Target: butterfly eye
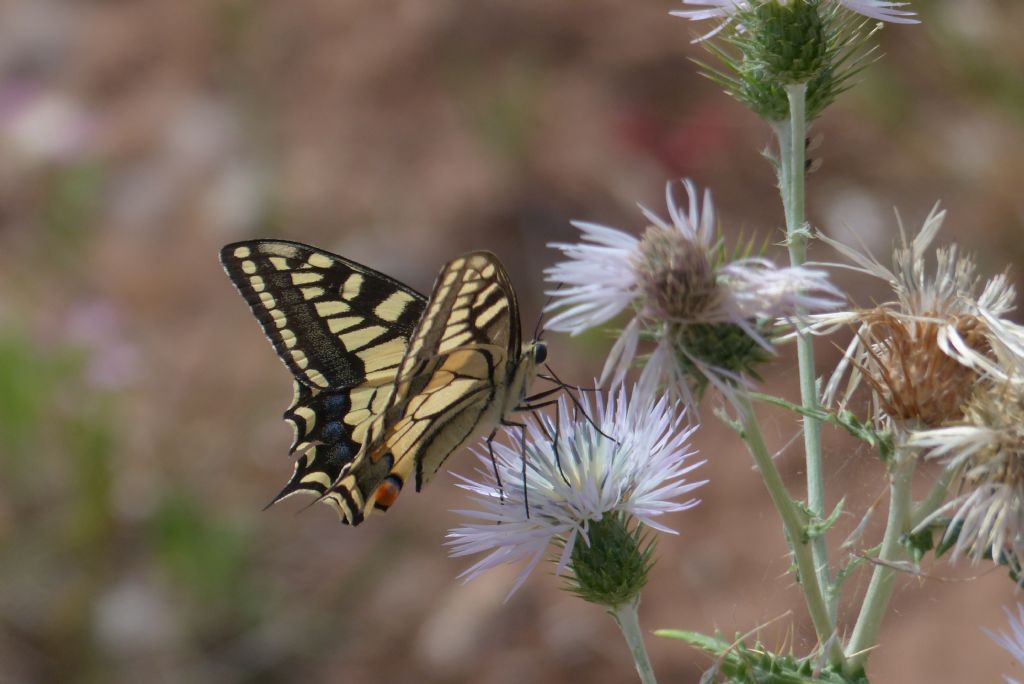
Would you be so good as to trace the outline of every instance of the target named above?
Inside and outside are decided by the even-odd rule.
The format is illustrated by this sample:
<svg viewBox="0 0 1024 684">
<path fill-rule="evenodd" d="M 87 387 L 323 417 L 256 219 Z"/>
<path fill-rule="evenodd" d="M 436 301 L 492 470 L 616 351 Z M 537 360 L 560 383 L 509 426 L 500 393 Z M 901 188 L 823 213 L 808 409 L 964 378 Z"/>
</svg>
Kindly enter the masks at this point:
<svg viewBox="0 0 1024 684">
<path fill-rule="evenodd" d="M 547 350 L 546 345 L 542 342 L 536 342 L 534 345 L 533 354 L 535 363 L 540 364 L 544 363 L 547 357 Z"/>
</svg>

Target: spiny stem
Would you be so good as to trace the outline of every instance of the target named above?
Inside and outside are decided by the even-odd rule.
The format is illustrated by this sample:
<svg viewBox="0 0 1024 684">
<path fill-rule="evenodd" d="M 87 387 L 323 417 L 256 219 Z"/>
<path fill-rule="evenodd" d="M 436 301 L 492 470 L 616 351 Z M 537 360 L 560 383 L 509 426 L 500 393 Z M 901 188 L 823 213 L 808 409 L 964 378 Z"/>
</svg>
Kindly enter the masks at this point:
<svg viewBox="0 0 1024 684">
<path fill-rule="evenodd" d="M 851 637 L 846 648 L 849 671 L 856 672 L 863 669 L 870 648 L 874 645 L 893 591 L 896 571 L 891 564 L 903 557 L 904 551 L 900 542 L 903 535 L 910 530 L 912 497 L 911 484 L 917 455 L 904 449 L 899 449 L 895 452 L 890 479 L 890 494 L 889 513 L 883 539 L 874 570 Z"/>
<path fill-rule="evenodd" d="M 946 467 L 939 476 L 924 499 L 914 507 L 911 518 L 911 529 L 915 528 L 936 511 L 944 502 L 948 494 L 950 485 L 961 469 Z"/>
<path fill-rule="evenodd" d="M 787 243 L 791 266 L 802 266 L 806 260 L 808 232 L 805 223 L 805 188 L 806 84 L 786 85 L 790 113 L 789 120 L 775 127 L 780 149 L 779 179 L 786 221 Z M 808 498 L 807 505 L 812 514 L 822 520 L 825 515 L 825 494 L 821 447 L 821 422 L 806 415 L 803 420 Z M 817 391 L 813 339 L 810 335 L 802 334 L 797 337 L 797 352 L 802 406 L 810 411 L 820 410 Z M 826 595 L 831 594 L 832 580 L 824 535 L 812 540 L 812 549 L 818 581 Z M 834 613 L 835 602 L 830 602 L 830 616 L 833 622 L 837 619 Z"/>
<path fill-rule="evenodd" d="M 746 393 L 740 391 L 736 398 L 743 438 L 760 472 L 771 499 L 783 522 L 790 544 L 799 575 L 800 583 L 818 639 L 823 644 L 829 644 L 828 661 L 834 665 L 841 665 L 844 657 L 836 639 L 832 638 L 835 631 L 835 626 L 815 571 L 815 564 L 807 535 L 805 521 L 790 496 L 766 446 L 749 397 Z"/>
</svg>

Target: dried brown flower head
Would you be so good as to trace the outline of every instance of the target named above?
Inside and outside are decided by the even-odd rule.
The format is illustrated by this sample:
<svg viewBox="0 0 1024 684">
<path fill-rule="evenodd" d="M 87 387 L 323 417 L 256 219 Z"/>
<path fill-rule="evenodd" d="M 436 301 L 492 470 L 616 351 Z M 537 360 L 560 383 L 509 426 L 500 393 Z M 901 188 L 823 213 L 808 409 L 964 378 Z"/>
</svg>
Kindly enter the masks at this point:
<svg viewBox="0 0 1024 684">
<path fill-rule="evenodd" d="M 916 236 L 909 237 L 900 223 L 900 241 L 893 251 L 891 268 L 870 255 L 821 235 L 822 239 L 851 260 L 851 269 L 880 278 L 890 285 L 896 298 L 871 308 L 817 315 L 812 328 L 818 333 L 828 333 L 841 326 L 854 326 L 855 335 L 824 391 L 824 404 L 844 406 L 862 380 L 871 387 L 875 419 L 903 429 L 936 428 L 963 420 L 963 408 L 980 382 L 1003 382 L 1024 359 L 1024 329 L 1003 317 L 1014 307 L 1015 291 L 1004 272 L 985 281 L 977 275 L 974 259 L 961 254 L 955 245 L 934 249 L 930 248 L 946 214 L 935 207 Z M 845 377 L 846 386 L 840 397 L 839 385 Z"/>
<path fill-rule="evenodd" d="M 966 366 L 946 353 L 940 344 L 940 330 L 948 325 L 953 328 L 967 347 L 979 354 L 990 356 L 991 348 L 977 318 L 970 316 L 961 316 L 949 321 L 931 320 L 927 315 L 919 318 L 903 316 L 886 308 L 876 308 L 862 313 L 862 327 L 857 333 L 865 353 L 861 361 L 855 361 L 865 380 L 873 390 L 880 409 L 884 414 L 901 423 L 924 427 L 937 427 L 962 418 L 964 405 L 970 398 L 983 374 L 975 367 Z"/>
</svg>

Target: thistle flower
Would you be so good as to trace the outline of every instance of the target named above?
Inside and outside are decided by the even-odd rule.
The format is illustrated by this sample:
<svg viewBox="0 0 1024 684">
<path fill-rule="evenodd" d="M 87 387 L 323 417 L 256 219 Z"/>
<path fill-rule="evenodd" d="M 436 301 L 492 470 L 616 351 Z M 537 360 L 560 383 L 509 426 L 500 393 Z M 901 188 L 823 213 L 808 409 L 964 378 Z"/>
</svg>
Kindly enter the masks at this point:
<svg viewBox="0 0 1024 684">
<path fill-rule="evenodd" d="M 695 21 L 715 19 L 720 21 L 719 25 L 709 33 L 702 36 L 697 40 L 706 40 L 724 29 L 733 19 L 736 14 L 754 9 L 759 0 L 682 0 L 684 5 L 699 6 L 699 9 L 671 11 L 672 15 Z M 905 2 L 892 2 L 885 0 L 831 0 L 836 4 L 869 18 L 894 23 L 914 24 L 919 22 L 914 12 L 904 9 L 909 3 Z M 787 3 L 783 0 L 782 5 Z"/>
<path fill-rule="evenodd" d="M 961 418 L 963 406 L 982 377 L 1007 378 L 1006 364 L 1024 356 L 1024 330 L 1002 317 L 1013 308 L 1015 292 L 1005 273 L 995 276 L 982 285 L 972 258 L 959 255 L 956 246 L 935 249 L 935 274 L 930 276 L 925 257 L 946 215 L 936 207 L 931 210 L 920 232 L 909 241 L 900 220 L 900 244 L 894 249 L 892 270 L 868 253 L 863 253 L 823 235 L 821 239 L 848 258 L 854 265 L 838 265 L 885 280 L 893 288 L 895 299 L 868 309 L 857 309 L 814 316 L 814 329 L 826 333 L 841 325 L 856 325 L 855 335 L 825 389 L 825 403 L 844 405 L 863 379 L 871 388 L 876 418 L 903 427 L 939 427 Z M 844 396 L 837 399 L 838 386 L 849 373 Z"/>
<path fill-rule="evenodd" d="M 586 222 L 573 222 L 582 234 L 582 242 L 549 244 L 569 258 L 546 270 L 548 280 L 566 285 L 550 292 L 553 298 L 548 310 L 557 310 L 547 328 L 576 334 L 607 322 L 629 308 L 634 313 L 608 355 L 601 380 L 619 384 L 636 357 L 642 339 L 657 343 L 641 375 L 640 386 L 650 390 L 662 382 L 689 403 L 694 403 L 709 381 L 727 394 L 747 376 L 756 376 L 755 367 L 771 357 L 777 319 L 793 319 L 803 312 L 828 310 L 840 305 L 841 295 L 823 271 L 800 267 L 780 268 L 764 257 L 739 255 L 733 259 L 716 233 L 711 195 L 706 190 L 701 204 L 692 181 L 684 180 L 689 206 L 684 212 L 674 201 L 671 184 L 666 187 L 669 222 L 640 207 L 650 224 L 639 239 L 621 230 Z"/>
<path fill-rule="evenodd" d="M 982 385 L 964 408 L 963 422 L 959 425 L 911 432 L 907 444 L 925 450 L 929 458 L 944 460 L 947 468 L 961 471 L 960 494 L 940 508 L 919 525 L 921 529 L 955 510 L 945 532 L 946 542 L 953 541 L 953 560 L 965 555 L 975 561 L 988 557 L 1007 565 L 1019 576 L 1024 555 L 1024 388 L 1019 382 L 1007 381 L 996 386 Z"/>
<path fill-rule="evenodd" d="M 1003 608 L 1011 629 L 1010 633 L 1000 632 L 993 632 L 984 628 L 985 633 L 1010 654 L 1020 665 L 1024 665 L 1024 604 L 1018 603 L 1016 616 L 1007 608 Z M 1004 674 L 1005 681 L 1009 684 L 1020 684 L 1018 681 Z"/>
<path fill-rule="evenodd" d="M 721 33 L 720 41 L 705 44 L 713 57 L 711 63 L 700 63 L 701 72 L 767 122 L 777 125 L 789 118 L 789 86 L 802 85 L 803 112 L 807 122 L 813 121 L 844 91 L 851 86 L 856 75 L 876 57 L 871 38 L 882 25 L 865 17 L 903 23 L 917 23 L 911 11 L 900 9 L 905 3 L 876 0 L 684 0 L 685 4 L 700 8 L 674 11 L 674 15 L 696 21 L 718 19 L 717 26 L 693 41 L 700 43 Z"/>
<path fill-rule="evenodd" d="M 487 554 L 461 574 L 469 580 L 500 564 L 526 561 L 510 593 L 518 588 L 552 545 L 562 548 L 557 561 L 557 574 L 571 566 L 578 593 L 596 590 L 605 606 L 625 600 L 645 582 L 651 546 L 637 530 L 641 526 L 664 532 L 675 533 L 659 521 L 664 514 L 693 508 L 700 500 L 679 498 L 707 482 L 688 482 L 684 477 L 703 462 L 693 462 L 688 440 L 695 428 L 684 426 L 684 417 L 666 397 L 656 402 L 642 397 L 629 401 L 622 386 L 604 402 L 599 398 L 594 406 L 585 397 L 580 406 L 586 417 L 574 416 L 564 396 L 559 400 L 557 421 L 534 413 L 522 436 L 517 428 L 506 428 L 508 443 L 494 442 L 493 454 L 479 453 L 478 482 L 464 477 L 460 486 L 470 492 L 477 509 L 456 511 L 468 520 L 448 533 L 453 558 L 481 553 Z M 609 582 L 615 588 L 610 599 L 605 591 Z"/>
</svg>

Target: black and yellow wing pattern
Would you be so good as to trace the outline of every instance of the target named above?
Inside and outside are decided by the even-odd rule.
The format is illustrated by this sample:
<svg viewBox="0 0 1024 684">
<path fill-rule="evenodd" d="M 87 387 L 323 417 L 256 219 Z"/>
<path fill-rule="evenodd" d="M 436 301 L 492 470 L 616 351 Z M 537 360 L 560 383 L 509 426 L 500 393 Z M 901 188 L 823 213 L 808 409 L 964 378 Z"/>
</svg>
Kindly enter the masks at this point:
<svg viewBox="0 0 1024 684">
<path fill-rule="evenodd" d="M 374 509 L 387 510 L 411 477 L 417 490 L 437 472 L 446 458 L 474 437 L 493 427 L 520 404 L 545 350 L 537 340 L 523 349 L 517 301 L 509 277 L 497 257 L 488 252 L 473 252 L 453 260 L 443 267 L 429 299 L 388 277 L 336 255 L 297 243 L 263 240 L 229 245 L 221 251 L 224 267 L 253 310 L 282 359 L 295 376 L 295 397 L 285 416 L 296 429 L 292 450 L 302 452 L 291 479 L 274 502 L 298 491 L 313 493 L 332 506 L 346 523 L 358 524 Z"/>
<path fill-rule="evenodd" d="M 228 275 L 250 307 L 279 356 L 294 376 L 294 399 L 284 415 L 294 428 L 295 436 L 290 452 L 300 454 L 292 477 L 272 503 L 300 491 L 322 496 L 360 451 L 371 416 L 378 414 L 390 400 L 399 363 L 403 359 L 409 340 L 426 306 L 426 297 L 389 277 L 339 256 L 303 244 L 276 240 L 257 240 L 226 245 L 221 251 L 221 261 Z"/>
</svg>

